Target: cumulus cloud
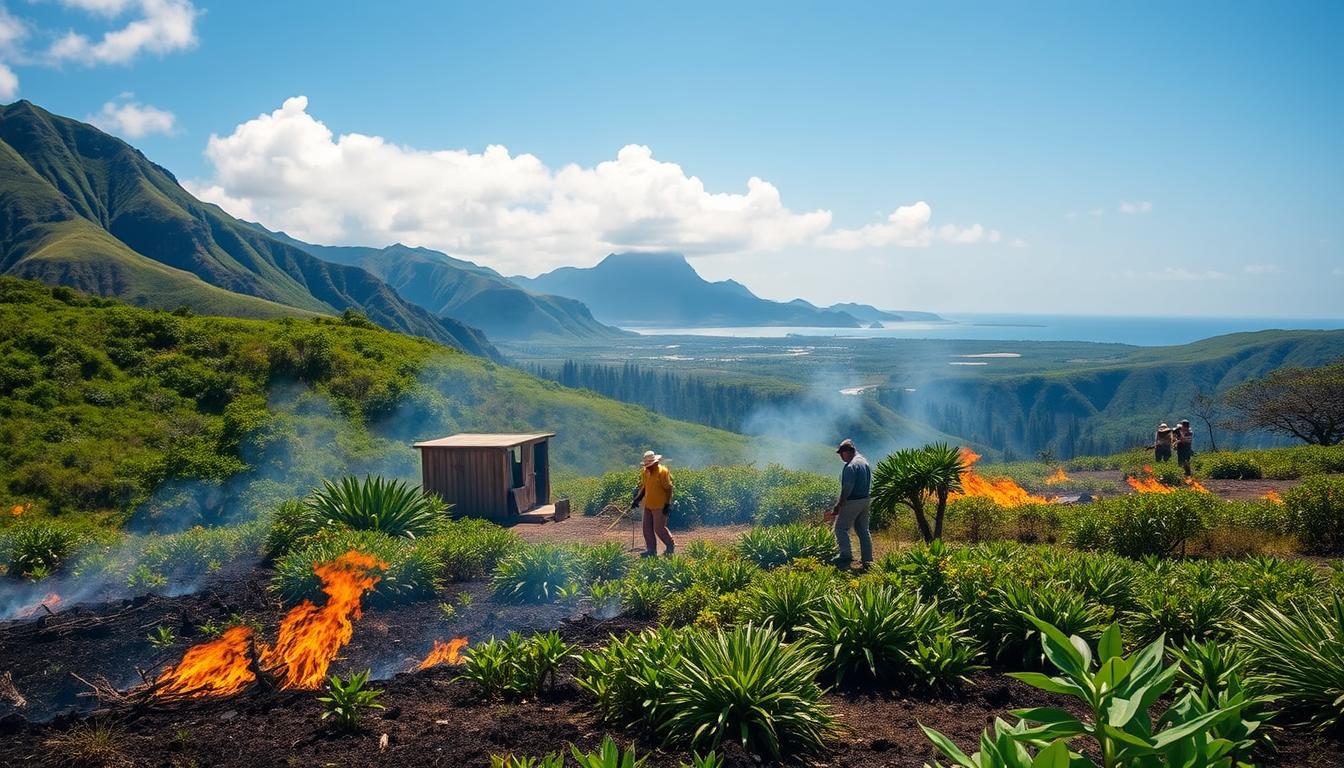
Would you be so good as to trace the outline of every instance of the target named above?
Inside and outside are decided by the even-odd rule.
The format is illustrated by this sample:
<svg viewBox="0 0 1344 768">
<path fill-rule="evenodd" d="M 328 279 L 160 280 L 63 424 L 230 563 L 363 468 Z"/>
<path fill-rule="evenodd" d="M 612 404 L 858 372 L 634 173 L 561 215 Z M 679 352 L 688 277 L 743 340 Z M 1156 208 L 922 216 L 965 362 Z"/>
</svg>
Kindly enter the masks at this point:
<svg viewBox="0 0 1344 768">
<path fill-rule="evenodd" d="M 1255 275 L 1260 275 L 1275 274 L 1281 272 L 1280 267 L 1275 264 L 1261 263 L 1259 264 L 1250 264 L 1245 266 L 1243 270 L 1246 274 Z"/>
<path fill-rule="evenodd" d="M 162 54 L 193 48 L 197 43 L 195 23 L 200 13 L 189 0 L 60 0 L 64 5 L 108 17 L 116 17 L 134 9 L 138 15 L 123 26 L 107 31 L 96 41 L 82 32 L 70 31 L 53 42 L 47 52 L 54 62 L 72 61 L 87 65 L 127 63 L 143 52 Z"/>
<path fill-rule="evenodd" d="M 17 75 L 8 63 L 19 55 L 21 42 L 28 34 L 27 25 L 20 19 L 10 14 L 4 6 L 0 4 L 0 100 L 9 101 L 19 92 L 19 80 Z"/>
<path fill-rule="evenodd" d="M 0 63 L 0 100 L 7 101 L 14 98 L 17 95 L 19 87 L 19 81 L 17 76 L 12 69 L 3 63 Z"/>
<path fill-rule="evenodd" d="M 927 202 L 900 207 L 883 222 L 856 230 L 831 231 L 830 210 L 794 211 L 786 206 L 778 187 L 754 176 L 735 192 L 712 191 L 678 164 L 657 158 L 649 147 L 632 143 L 618 150 L 614 158 L 589 167 L 573 164 L 554 169 L 532 154 L 513 154 L 504 146 L 490 145 L 482 151 L 417 149 L 361 133 L 336 134 L 309 113 L 305 96 L 287 99 L 279 109 L 239 124 L 229 136 L 212 135 L 205 150 L 214 175 L 189 184 L 194 194 L 233 213 L 315 242 L 381 245 L 397 240 L 488 261 L 502 270 L 533 272 L 565 264 L 586 264 L 617 250 L 677 250 L 693 255 L 746 253 L 809 245 L 846 249 L 889 246 L 922 246 L 933 242 L 994 243 L 1002 235 L 981 225 L 933 227 Z"/>
<path fill-rule="evenodd" d="M 1152 204 L 1148 201 L 1137 201 L 1135 202 L 1123 201 L 1119 203 L 1118 209 L 1120 213 L 1131 215 L 1148 213 L 1152 211 Z"/>
<path fill-rule="evenodd" d="M 110 133 L 133 139 L 156 133 L 163 134 L 172 134 L 176 126 L 176 117 L 172 112 L 133 101 L 133 94 L 123 94 L 120 101 L 110 101 L 104 104 L 100 112 L 86 117 L 86 121 Z"/>
</svg>

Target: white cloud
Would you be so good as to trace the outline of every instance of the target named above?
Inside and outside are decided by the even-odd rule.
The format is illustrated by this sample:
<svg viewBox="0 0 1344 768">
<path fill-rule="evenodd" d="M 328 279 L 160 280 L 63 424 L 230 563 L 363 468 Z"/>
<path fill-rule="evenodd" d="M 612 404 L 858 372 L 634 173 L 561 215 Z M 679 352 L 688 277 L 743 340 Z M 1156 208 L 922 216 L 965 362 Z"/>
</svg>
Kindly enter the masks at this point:
<svg viewBox="0 0 1344 768">
<path fill-rule="evenodd" d="M 1260 275 L 1275 274 L 1281 272 L 1280 266 L 1274 264 L 1262 263 L 1260 264 L 1250 264 L 1245 266 L 1243 270 L 1246 274 L 1255 275 Z"/>
<path fill-rule="evenodd" d="M 1030 244 L 1022 238 L 1016 238 L 1011 241 L 1007 244 L 1011 248 L 1026 248 L 1030 247 Z"/>
<path fill-rule="evenodd" d="M 110 101 L 105 103 L 99 113 L 86 117 L 86 121 L 91 123 L 108 132 L 127 138 L 133 139 L 156 133 L 171 134 L 175 130 L 176 118 L 172 112 L 148 105 L 143 105 L 132 100 L 133 94 L 123 93 L 118 102 Z"/>
<path fill-rule="evenodd" d="M 396 240 L 487 261 L 503 271 L 534 272 L 566 264 L 589 264 L 612 250 L 678 250 L 690 255 L 739 254 L 805 246 L 850 249 L 954 243 L 998 243 L 1003 235 L 979 224 L 932 226 L 932 208 L 923 201 L 896 209 L 884 222 L 852 230 L 832 230 L 830 210 L 799 212 L 788 209 L 775 185 L 754 176 L 737 192 L 714 192 L 677 164 L 657 159 L 649 147 L 633 144 L 621 148 L 614 158 L 589 167 L 572 164 L 554 169 L 532 154 L 514 154 L 495 144 L 478 153 L 463 149 L 427 150 L 394 144 L 380 137 L 354 133 L 338 135 L 310 114 L 306 97 L 287 99 L 281 108 L 240 124 L 227 136 L 212 135 L 206 149 L 213 177 L 189 183 L 192 193 L 240 216 L 318 243 L 383 245 Z"/>
<path fill-rule="evenodd" d="M 1144 214 L 1152 211 L 1152 204 L 1148 201 L 1141 201 L 1133 202 L 1123 201 L 1119 203 L 1118 209 L 1120 213 L 1132 215 L 1137 214 Z"/>
<path fill-rule="evenodd" d="M 57 39 L 48 50 L 49 57 L 56 62 L 73 61 L 87 65 L 127 63 L 143 52 L 163 54 L 191 48 L 196 45 L 195 22 L 200 12 L 187 0 L 61 0 L 64 5 L 106 16 L 118 16 L 134 7 L 140 15 L 119 28 L 107 31 L 96 42 L 83 33 L 71 31 Z"/>
<path fill-rule="evenodd" d="M 17 95 L 19 87 L 19 81 L 17 76 L 14 71 L 3 63 L 0 63 L 0 101 L 7 101 L 14 98 Z"/>
<path fill-rule="evenodd" d="M 1159 271 L 1140 272 L 1130 271 L 1125 272 L 1125 276 L 1130 279 L 1137 279 L 1151 281 L 1199 282 L 1206 281 L 1224 280 L 1228 277 L 1225 273 L 1214 270 L 1210 270 L 1199 272 L 1189 270 L 1182 268 L 1166 268 Z"/>
</svg>

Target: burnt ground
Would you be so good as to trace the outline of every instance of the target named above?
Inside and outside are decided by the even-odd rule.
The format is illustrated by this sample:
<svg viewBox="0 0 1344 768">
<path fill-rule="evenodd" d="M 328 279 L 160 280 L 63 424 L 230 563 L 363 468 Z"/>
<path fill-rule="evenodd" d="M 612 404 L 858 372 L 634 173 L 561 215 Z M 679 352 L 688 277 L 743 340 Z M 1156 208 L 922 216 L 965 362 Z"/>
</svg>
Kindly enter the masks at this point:
<svg viewBox="0 0 1344 768">
<path fill-rule="evenodd" d="M 334 766 L 486 766 L 491 754 L 508 752 L 536 756 L 571 743 L 593 750 L 607 733 L 650 754 L 649 768 L 676 767 L 686 753 L 660 751 L 659 741 L 649 732 L 599 723 L 566 668 L 554 690 L 535 702 L 486 702 L 447 666 L 410 673 L 435 639 L 462 636 L 481 638 L 515 629 L 525 632 L 557 628 L 569 642 L 590 646 L 647 623 L 625 618 L 597 621 L 571 605 L 515 606 L 496 603 L 482 582 L 449 586 L 445 601 L 465 590 L 473 599 L 447 621 L 435 602 L 366 610 L 333 672 L 373 669 L 387 709 L 370 715 L 362 732 L 340 734 L 321 723 L 317 691 L 250 691 L 235 697 L 155 705 L 102 704 L 80 694 L 88 690 L 73 675 L 92 680 L 101 675 L 122 688 L 139 682 L 138 665 L 151 677 L 162 664 L 175 662 L 189 645 L 204 639 L 200 625 L 238 615 L 261 621 L 265 636 L 272 636 L 282 609 L 263 588 L 269 573 L 258 568 L 247 577 L 211 584 L 197 594 L 171 598 L 153 597 L 61 612 L 54 616 L 0 625 L 0 669 L 11 671 L 16 688 L 31 700 L 24 710 L 0 703 L 0 766 L 71 764 L 96 724 L 111 724 L 114 749 L 91 764 L 137 766 L 311 765 Z M 919 723 L 941 730 L 964 747 L 973 747 L 983 727 L 1014 707 L 1069 704 L 991 671 L 977 674 L 970 685 L 942 695 L 913 695 L 867 690 L 830 691 L 825 697 L 845 731 L 831 754 L 812 762 L 832 766 L 920 766 L 935 757 Z M 1286 730 L 1277 736 L 1278 753 L 1265 756 L 1259 764 L 1309 767 L 1344 766 L 1344 741 Z M 156 649 L 147 641 L 148 632 L 157 625 L 174 625 L 182 635 L 170 648 Z M 756 759 L 732 749 L 728 766 L 756 766 Z"/>
</svg>

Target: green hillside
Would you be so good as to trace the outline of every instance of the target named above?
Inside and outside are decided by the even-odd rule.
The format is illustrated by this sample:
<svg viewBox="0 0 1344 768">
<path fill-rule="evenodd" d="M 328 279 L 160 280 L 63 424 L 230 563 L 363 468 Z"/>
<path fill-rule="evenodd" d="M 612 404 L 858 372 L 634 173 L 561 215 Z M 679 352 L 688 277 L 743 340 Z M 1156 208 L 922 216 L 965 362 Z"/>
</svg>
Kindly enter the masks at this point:
<svg viewBox="0 0 1344 768">
<path fill-rule="evenodd" d="M 498 354 L 477 330 L 456 321 L 438 318 L 399 297 L 391 287 L 361 268 L 330 264 L 256 231 L 187 193 L 172 175 L 126 143 L 84 123 L 54 115 L 24 100 L 0 108 L 0 267 L 4 272 L 164 309 L 184 305 L 201 312 L 249 316 L 281 315 L 280 304 L 307 313 L 333 314 L 350 308 L 362 312 L 378 324 L 484 355 Z"/>
<path fill-rule="evenodd" d="M 418 478 L 418 459 L 410 443 L 459 431 L 556 431 L 552 460 L 560 472 L 593 474 L 633 464 L 645 448 L 655 448 L 685 465 L 709 462 L 739 463 L 753 454 L 743 436 L 664 418 L 641 409 L 554 384 L 426 340 L 382 330 L 357 317 L 259 320 L 206 317 L 143 309 L 29 281 L 0 277 L 0 504 L 31 503 L 52 513 L 91 512 L 161 528 L 236 518 L 257 505 L 308 490 L 320 480 L 353 471 Z"/>
<path fill-rule="evenodd" d="M 257 229 L 327 261 L 364 268 L 389 284 L 405 299 L 441 317 L 455 318 L 479 327 L 495 340 L 544 340 L 609 339 L 629 334 L 598 322 L 583 303 L 573 299 L 531 292 L 520 287 L 491 269 L 428 248 L 416 248 L 398 244 L 382 248 L 316 245 L 300 241 L 283 233 L 271 232 L 254 224 Z"/>
</svg>

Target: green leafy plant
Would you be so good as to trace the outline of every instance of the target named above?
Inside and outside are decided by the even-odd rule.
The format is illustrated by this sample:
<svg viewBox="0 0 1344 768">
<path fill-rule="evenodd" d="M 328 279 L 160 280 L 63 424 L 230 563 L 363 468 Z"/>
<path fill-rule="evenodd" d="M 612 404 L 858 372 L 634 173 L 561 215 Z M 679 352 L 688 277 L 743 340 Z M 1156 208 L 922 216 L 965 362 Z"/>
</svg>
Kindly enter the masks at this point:
<svg viewBox="0 0 1344 768">
<path fill-rule="evenodd" d="M 941 539 L 945 515 L 950 494 L 961 489 L 960 477 L 967 467 L 959 449 L 943 443 L 936 443 L 919 448 L 898 450 L 885 458 L 873 469 L 872 502 L 874 518 L 894 520 L 900 507 L 905 507 L 913 511 L 920 535 L 926 543 Z M 934 505 L 934 520 L 930 523 L 925 509 L 930 500 Z"/>
<path fill-rule="evenodd" d="M 596 752 L 582 752 L 575 746 L 571 745 L 570 751 L 572 756 L 579 768 L 641 768 L 646 762 L 648 758 L 637 758 L 633 744 L 622 751 L 609 735 L 604 738 L 602 743 Z"/>
<path fill-rule="evenodd" d="M 746 593 L 742 612 L 743 618 L 756 624 L 773 626 L 785 639 L 791 639 L 797 634 L 797 629 L 806 623 L 833 587 L 833 579 L 802 571 L 781 569 L 769 573 Z"/>
<path fill-rule="evenodd" d="M 151 645 L 157 648 L 165 648 L 170 646 L 176 641 L 177 637 L 175 632 L 170 626 L 158 625 L 148 634 L 148 640 Z"/>
<path fill-rule="evenodd" d="M 526 757 L 509 754 L 502 755 L 494 754 L 490 756 L 490 768 L 564 768 L 565 762 L 564 754 L 557 752 L 553 752 L 540 757 Z"/>
<path fill-rule="evenodd" d="M 314 569 L 316 565 L 330 561 L 353 549 L 386 563 L 386 567 L 378 569 L 379 580 L 370 599 L 376 603 L 387 604 L 434 597 L 441 585 L 442 566 L 438 559 L 419 542 L 371 531 L 333 529 L 324 531 L 312 537 L 307 544 L 284 555 L 275 564 L 271 585 L 272 590 L 286 602 L 293 603 L 305 598 L 319 599 L 321 595 L 321 582 Z"/>
<path fill-rule="evenodd" d="M 359 727 L 364 711 L 370 709 L 382 709 L 383 705 L 376 701 L 384 691 L 367 687 L 370 670 L 358 673 L 352 673 L 347 680 L 341 680 L 336 674 L 330 677 L 326 695 L 317 699 L 323 705 L 322 720 L 331 719 L 340 729 L 353 730 Z"/>
<path fill-rule="evenodd" d="M 362 480 L 348 475 L 335 483 L 326 480 L 305 502 L 316 527 L 344 527 L 356 530 L 376 531 L 387 535 L 414 538 L 431 534 L 441 526 L 446 517 L 446 506 L 436 497 L 403 481 L 367 476 Z"/>
<path fill-rule="evenodd" d="M 1313 476 L 1283 493 L 1284 506 L 1288 514 L 1289 528 L 1298 538 L 1305 552 L 1316 554 L 1344 554 L 1344 477 Z"/>
<path fill-rule="evenodd" d="M 574 552 L 566 547 L 549 543 L 542 543 L 525 547 L 504 558 L 496 567 L 492 580 L 495 595 L 501 599 L 510 602 L 527 602 L 538 603 L 555 601 L 559 596 L 558 591 L 570 585 L 574 578 L 576 565 Z"/>
<path fill-rule="evenodd" d="M 1102 633 L 1095 650 L 1081 636 L 1068 637 L 1048 623 L 1036 619 L 1044 653 L 1060 674 L 1053 676 L 1036 672 L 1013 673 L 1009 675 L 1044 691 L 1073 697 L 1087 714 L 1081 717 L 1058 707 L 1039 707 L 1014 711 L 1021 721 L 1013 725 L 996 719 L 994 730 L 983 734 L 980 751 L 969 757 L 944 735 L 921 725 L 922 729 L 942 755 L 963 768 L 1039 768 L 1043 766 L 1100 766 L 1104 768 L 1141 768 L 1167 766 L 1198 766 L 1231 768 L 1236 744 L 1212 733 L 1222 723 L 1236 719 L 1249 734 L 1260 724 L 1243 720 L 1239 702 L 1212 709 L 1188 692 L 1154 720 L 1148 710 L 1173 686 L 1179 666 L 1163 667 L 1164 643 L 1161 639 L 1129 656 L 1123 656 L 1120 626 L 1113 623 Z M 1088 739 L 1098 760 L 1069 750 L 1073 739 Z"/>
<path fill-rule="evenodd" d="M 1282 608 L 1266 604 L 1253 611 L 1246 611 L 1235 624 L 1237 640 L 1249 650 L 1250 679 L 1268 693 L 1277 697 L 1290 717 L 1323 730 L 1344 721 L 1344 602 L 1337 594 L 1327 606 L 1308 601 Z"/>
<path fill-rule="evenodd" d="M 1063 583 L 1050 581 L 1036 584 L 1011 583 L 994 588 L 987 600 L 985 621 L 992 636 L 984 638 L 988 646 L 995 648 L 998 659 L 1017 659 L 1029 669 L 1039 669 L 1045 662 L 1036 620 L 1042 620 L 1070 634 L 1094 640 L 1104 627 L 1105 612 Z"/>
<path fill-rule="evenodd" d="M 821 659 L 807 644 L 785 643 L 773 629 L 746 625 L 732 630 L 690 631 L 683 644 L 681 663 L 666 670 L 668 682 L 665 713 L 660 729 L 669 740 L 688 742 L 692 748 L 715 748 L 725 739 L 733 739 L 749 750 L 765 753 L 777 759 L 786 754 L 821 753 L 837 728 L 822 699 L 816 678 L 821 669 Z"/>
<path fill-rule="evenodd" d="M 733 592 L 746 588 L 760 571 L 753 563 L 735 558 L 718 559 L 698 561 L 692 568 L 694 584 L 703 585 L 717 593 Z"/>
<path fill-rule="evenodd" d="M 563 641 L 556 631 L 525 637 L 513 631 L 504 639 L 493 639 L 473 646 L 466 652 L 462 677 L 476 684 L 487 696 L 536 697 L 552 685 L 560 662 L 572 653 L 573 647 Z"/>
<path fill-rule="evenodd" d="M 578 571 L 585 583 L 600 581 L 617 581 L 625 576 L 629 568 L 631 560 L 622 542 L 609 541 L 601 544 L 583 547 L 577 549 Z"/>
<path fill-rule="evenodd" d="M 657 615 L 662 602 L 673 592 L 665 583 L 657 581 L 645 581 L 637 579 L 628 578 L 621 583 L 620 592 L 622 596 L 622 603 L 626 612 L 637 618 L 647 618 Z"/>
<path fill-rule="evenodd" d="M 774 568 L 799 559 L 812 558 L 827 562 L 837 554 L 835 538 L 828 529 L 819 525 L 793 523 L 787 525 L 755 527 L 743 534 L 736 543 L 735 550 L 744 559 L 762 568 Z"/>
<path fill-rule="evenodd" d="M 621 613 L 623 600 L 622 581 L 598 581 L 592 583 L 589 589 L 588 597 L 592 605 L 592 613 L 601 618 L 613 618 Z"/>
<path fill-rule="evenodd" d="M 598 650 L 583 650 L 577 657 L 576 683 L 595 698 L 597 711 L 604 720 L 623 724 L 637 722 L 656 724 L 664 719 L 670 671 L 681 664 L 684 631 L 662 627 L 611 639 L 607 645 Z"/>
</svg>

